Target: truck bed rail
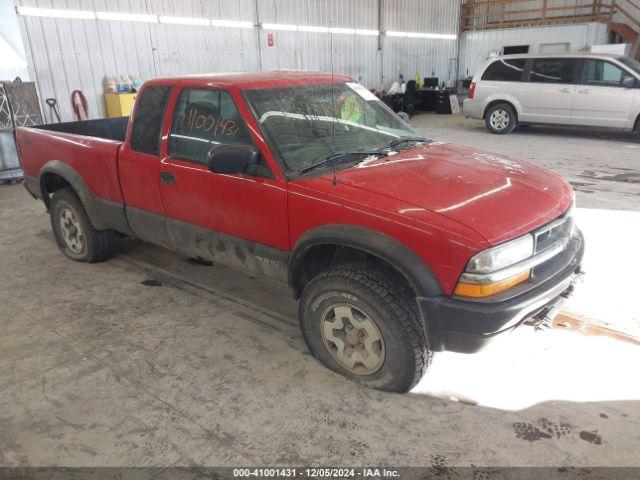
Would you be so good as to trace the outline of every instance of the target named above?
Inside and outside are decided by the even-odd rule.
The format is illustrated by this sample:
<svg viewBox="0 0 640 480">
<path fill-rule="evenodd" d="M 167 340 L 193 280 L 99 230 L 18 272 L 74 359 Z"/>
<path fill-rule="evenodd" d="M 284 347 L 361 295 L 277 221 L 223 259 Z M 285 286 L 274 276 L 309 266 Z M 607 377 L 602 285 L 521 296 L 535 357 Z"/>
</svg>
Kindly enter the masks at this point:
<svg viewBox="0 0 640 480">
<path fill-rule="evenodd" d="M 129 118 L 127 117 L 115 118 L 56 123 L 43 125 L 39 125 L 32 127 L 39 129 L 99 138 L 117 141 L 124 142 Z"/>
</svg>

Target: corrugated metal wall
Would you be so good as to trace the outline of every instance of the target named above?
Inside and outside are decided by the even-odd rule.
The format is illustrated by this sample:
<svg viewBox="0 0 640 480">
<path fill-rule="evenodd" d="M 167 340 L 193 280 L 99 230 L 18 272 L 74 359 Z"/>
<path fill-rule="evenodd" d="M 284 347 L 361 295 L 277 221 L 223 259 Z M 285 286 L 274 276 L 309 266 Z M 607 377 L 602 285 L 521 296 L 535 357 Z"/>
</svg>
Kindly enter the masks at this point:
<svg viewBox="0 0 640 480">
<path fill-rule="evenodd" d="M 143 80 L 157 76 L 203 72 L 240 71 L 287 68 L 330 71 L 351 75 L 370 88 L 388 86 L 401 72 L 408 80 L 418 72 L 423 76 L 436 76 L 446 81 L 454 80 L 458 41 L 383 37 L 380 51 L 378 37 L 298 32 L 252 30 L 128 22 L 20 17 L 31 67 L 31 75 L 38 83 L 42 99 L 52 97 L 58 100 L 63 120 L 73 119 L 69 94 L 76 89 L 83 90 L 89 102 L 89 113 L 92 118 L 104 116 L 103 81 L 105 75 L 133 75 Z M 17 0 L 19 5 L 52 8 L 141 13 L 274 23 L 343 27 L 378 30 L 378 0 L 109 0 Z M 458 34 L 459 0 L 382 0 L 382 30 Z M 275 46 L 266 45 L 269 32 L 273 34 Z"/>
<path fill-rule="evenodd" d="M 607 39 L 607 25 L 602 23 L 579 24 L 496 30 L 470 32 L 464 33 L 461 40 L 460 77 L 473 76 L 477 68 L 487 60 L 492 52 L 501 53 L 501 49 L 505 46 L 530 45 L 530 53 L 540 53 L 541 44 L 569 43 L 569 50 L 575 52 L 586 49 L 592 45 L 606 43 Z"/>
<path fill-rule="evenodd" d="M 449 40 L 432 40 L 386 37 L 385 41 L 384 62 L 384 73 L 385 79 L 395 79 L 401 71 L 407 78 L 413 78 L 418 71 L 423 76 L 438 77 L 442 81 L 453 84 L 456 78 L 457 52 L 458 42 Z M 383 18 L 385 30 L 418 32 L 427 31 L 434 33 L 458 33 L 459 23 L 460 3 L 453 0 L 414 1 L 410 0 L 386 0 L 384 4 Z"/>
<path fill-rule="evenodd" d="M 33 78 L 38 83 L 42 100 L 52 97 L 58 100 L 63 121 L 73 119 L 70 98 L 72 90 L 81 89 L 88 99 L 90 118 L 104 116 L 103 81 L 105 75 L 132 75 L 142 80 L 160 76 L 205 72 L 244 71 L 263 69 L 297 69 L 331 71 L 351 75 L 370 88 L 387 87 L 402 73 L 409 80 L 418 71 L 422 77 L 435 76 L 451 85 L 457 76 L 458 42 L 454 40 L 422 39 L 297 32 L 108 21 L 55 19 L 38 17 L 19 17 Z M 376 0 L 18 0 L 21 6 L 139 13 L 272 23 L 343 27 L 388 31 L 443 33 L 458 33 L 459 0 L 382 0 L 380 19 Z M 531 44 L 531 52 L 537 52 L 540 43 L 570 42 L 573 51 L 606 41 L 606 27 L 602 24 L 568 25 L 466 33 L 460 41 L 460 76 L 472 75 L 492 51 L 498 51 L 505 45 Z M 549 5 L 569 4 L 577 0 L 549 0 Z M 518 4 L 518 8 L 540 3 L 532 0 Z M 267 37 L 273 34 L 274 46 L 268 47 Z M 44 113 L 49 120 L 49 109 L 43 105 Z"/>
<path fill-rule="evenodd" d="M 287 68 L 311 70 L 331 71 L 332 65 L 335 72 L 350 75 L 370 87 L 380 86 L 381 76 L 381 54 L 378 50 L 378 38 L 363 36 L 306 32 L 270 31 L 260 30 L 260 41 L 262 69 L 280 69 Z M 378 19 L 377 2 L 373 0 L 259 0 L 258 21 L 262 23 L 295 24 L 341 28 L 378 29 Z M 270 34 L 274 36 L 274 47 L 268 47 L 266 37 Z"/>
</svg>

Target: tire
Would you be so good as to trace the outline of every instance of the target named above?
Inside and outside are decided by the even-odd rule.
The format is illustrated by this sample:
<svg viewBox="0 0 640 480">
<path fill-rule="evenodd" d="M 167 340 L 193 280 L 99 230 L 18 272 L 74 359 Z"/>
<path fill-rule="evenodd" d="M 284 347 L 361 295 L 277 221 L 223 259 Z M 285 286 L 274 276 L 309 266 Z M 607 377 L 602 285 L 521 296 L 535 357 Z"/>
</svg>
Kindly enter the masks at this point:
<svg viewBox="0 0 640 480">
<path fill-rule="evenodd" d="M 393 275 L 367 263 L 348 263 L 338 265 L 324 271 L 310 281 L 303 290 L 299 306 L 299 317 L 303 335 L 309 349 L 323 365 L 351 380 L 368 387 L 404 394 L 417 384 L 430 364 L 431 356 L 425 331 L 417 305 L 411 292 L 398 286 L 392 282 Z M 342 339 L 342 358 L 351 351 L 349 361 L 353 361 L 360 349 L 360 359 L 366 358 L 366 364 L 356 360 L 354 365 L 348 366 L 340 360 L 339 344 Z M 363 345 L 352 346 L 354 338 L 358 339 Z"/>
<path fill-rule="evenodd" d="M 91 223 L 82 204 L 72 188 L 62 188 L 53 194 L 50 207 L 50 215 L 52 227 L 56 241 L 59 247 L 66 256 L 74 260 L 92 263 L 104 261 L 111 257 L 117 252 L 119 245 L 119 238 L 113 230 L 96 230 Z"/>
<path fill-rule="evenodd" d="M 517 116 L 512 106 L 506 103 L 499 103 L 490 107 L 485 114 L 485 123 L 488 130 L 494 134 L 507 134 L 512 132 L 517 125 Z"/>
</svg>

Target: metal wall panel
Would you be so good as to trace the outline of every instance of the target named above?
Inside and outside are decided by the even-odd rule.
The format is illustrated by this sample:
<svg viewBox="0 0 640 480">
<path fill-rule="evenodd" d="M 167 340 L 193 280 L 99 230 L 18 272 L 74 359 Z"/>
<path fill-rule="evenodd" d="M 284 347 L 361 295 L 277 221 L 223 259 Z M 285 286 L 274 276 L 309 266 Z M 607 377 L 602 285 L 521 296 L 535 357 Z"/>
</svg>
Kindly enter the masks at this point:
<svg viewBox="0 0 640 480">
<path fill-rule="evenodd" d="M 31 77 L 38 82 L 41 98 L 57 98 L 63 122 L 74 119 L 69 96 L 73 90 L 81 89 L 89 100 L 89 118 L 104 117 L 103 82 L 105 75 L 132 75 L 143 80 L 155 77 L 193 73 L 286 68 L 331 71 L 351 75 L 370 88 L 387 87 L 402 73 L 408 80 L 418 72 L 424 77 L 434 75 L 444 80 L 452 78 L 451 59 L 456 57 L 457 40 L 407 39 L 338 34 L 253 30 L 111 21 L 20 17 L 29 60 Z M 19 5 L 52 8 L 141 13 L 274 23 L 375 29 L 379 28 L 378 0 L 34 0 L 16 0 Z M 457 34 L 460 0 L 382 0 L 382 30 Z M 275 45 L 269 48 L 267 36 L 273 34 Z M 46 119 L 50 120 L 49 109 L 43 104 Z"/>
<path fill-rule="evenodd" d="M 333 67 L 335 71 L 353 76 L 370 88 L 388 87 L 402 73 L 406 79 L 412 79 L 418 72 L 422 76 L 436 76 L 449 84 L 455 78 L 457 50 L 457 40 L 414 39 L 391 37 L 381 38 L 382 50 L 378 50 L 378 38 L 335 34 L 333 38 Z M 378 3 L 374 0 L 262 0 L 259 4 L 260 22 L 358 28 L 363 29 L 378 29 Z M 329 71 L 331 67 L 330 40 L 326 34 L 278 31 L 274 32 L 261 31 L 261 45 L 263 68 L 297 68 Z M 456 0 L 383 0 L 381 12 L 381 30 L 430 33 L 457 34 L 460 2 Z M 275 47 L 268 47 L 266 39 L 269 32 L 274 36 Z"/>
<path fill-rule="evenodd" d="M 435 77 L 439 78 L 440 83 L 444 82 L 448 85 L 453 85 L 456 76 L 457 42 L 449 40 L 437 40 L 394 38 L 385 38 L 384 68 L 384 80 L 385 86 L 396 80 L 402 73 L 406 81 L 413 79 L 418 72 L 421 77 Z"/>
<path fill-rule="evenodd" d="M 383 0 L 383 22 L 384 30 L 456 34 L 458 30 L 458 22 L 460 7 L 460 2 L 456 0 Z"/>
<path fill-rule="evenodd" d="M 539 53 L 541 44 L 570 43 L 570 51 L 576 52 L 586 49 L 595 44 L 607 43 L 607 25 L 602 23 L 588 23 L 568 25 L 481 31 L 475 32 L 468 32 L 463 35 L 461 44 L 460 73 L 461 77 L 473 76 L 477 68 L 487 60 L 492 52 L 500 53 L 503 46 L 530 45 L 530 53 Z"/>
<path fill-rule="evenodd" d="M 371 88 L 381 86 L 381 62 L 382 54 L 378 50 L 378 38 L 363 36 L 306 32 L 268 31 L 260 30 L 260 47 L 263 69 L 279 69 L 286 68 L 328 71 L 350 75 Z M 259 22 L 306 25 L 340 28 L 344 27 L 374 30 L 378 28 L 377 0 L 261 0 L 258 4 Z M 273 36 L 274 46 L 269 48 L 267 40 L 268 34 Z"/>
<path fill-rule="evenodd" d="M 58 19 L 39 17 L 21 17 L 32 78 L 38 83 L 43 111 L 47 122 L 52 120 L 49 109 L 44 103 L 44 98 L 57 98 L 62 121 L 74 120 L 70 97 L 73 90 L 82 90 L 87 98 L 90 118 L 104 117 L 103 82 L 105 75 L 128 74 L 144 79 L 155 76 L 151 39 L 148 24 L 128 22 Z M 144 1 L 68 0 L 21 0 L 20 5 L 47 8 L 79 9 L 141 13 L 145 12 Z"/>
<path fill-rule="evenodd" d="M 385 86 L 394 81 L 402 74 L 406 80 L 414 78 L 417 72 L 422 77 L 436 77 L 450 85 L 454 83 L 456 75 L 458 41 L 438 39 L 419 39 L 384 37 L 384 62 L 383 81 Z M 459 22 L 460 2 L 452 0 L 433 0 L 428 2 L 411 0 L 388 0 L 383 3 L 383 29 L 387 31 L 402 31 L 447 34 L 458 34 Z"/>
</svg>

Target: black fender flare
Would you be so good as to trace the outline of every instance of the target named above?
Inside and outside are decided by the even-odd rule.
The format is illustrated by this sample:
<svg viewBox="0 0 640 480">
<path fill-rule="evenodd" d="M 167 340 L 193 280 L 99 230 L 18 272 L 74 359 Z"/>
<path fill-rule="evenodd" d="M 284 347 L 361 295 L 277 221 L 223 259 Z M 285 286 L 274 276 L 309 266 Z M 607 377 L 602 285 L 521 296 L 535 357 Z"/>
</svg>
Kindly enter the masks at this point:
<svg viewBox="0 0 640 480">
<path fill-rule="evenodd" d="M 295 296 L 298 296 L 297 283 L 303 264 L 303 260 L 306 254 L 312 247 L 324 245 L 336 245 L 354 248 L 379 258 L 395 268 L 404 276 L 418 297 L 435 297 L 442 294 L 441 286 L 430 268 L 417 253 L 401 242 L 394 238 L 374 230 L 363 227 L 341 224 L 329 224 L 309 230 L 300 236 L 289 257 L 288 270 L 288 282 Z"/>
<path fill-rule="evenodd" d="M 109 228 L 101 214 L 94 198 L 81 175 L 70 166 L 58 160 L 51 160 L 45 164 L 40 171 L 38 184 L 40 189 L 41 196 L 47 208 L 50 209 L 50 198 L 45 187 L 45 179 L 47 174 L 54 174 L 63 178 L 74 190 L 82 203 L 89 218 L 95 229 L 102 230 Z"/>
</svg>

